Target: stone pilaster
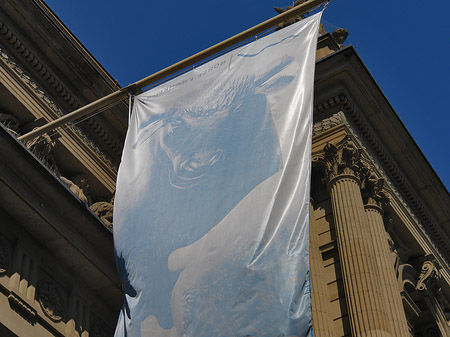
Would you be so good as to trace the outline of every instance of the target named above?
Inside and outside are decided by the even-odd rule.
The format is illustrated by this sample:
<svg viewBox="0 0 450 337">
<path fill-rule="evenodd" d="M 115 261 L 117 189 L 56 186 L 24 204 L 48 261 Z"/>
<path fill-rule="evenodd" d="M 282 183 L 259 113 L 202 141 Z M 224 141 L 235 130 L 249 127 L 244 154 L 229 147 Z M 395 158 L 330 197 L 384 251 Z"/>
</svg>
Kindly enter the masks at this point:
<svg viewBox="0 0 450 337">
<path fill-rule="evenodd" d="M 310 264 L 311 286 L 312 310 L 312 318 L 313 322 L 314 336 L 319 337 L 332 337 L 331 321 L 328 310 L 329 302 L 326 285 L 323 279 L 322 270 L 323 269 L 322 262 L 318 245 L 318 234 L 314 228 L 314 208 L 311 202 L 310 209 Z"/>
<path fill-rule="evenodd" d="M 372 337 L 391 336 L 386 320 L 382 299 L 374 248 L 369 233 L 369 224 L 365 212 L 360 187 L 361 177 L 365 177 L 368 171 L 361 162 L 361 152 L 350 139 L 346 138 L 339 145 L 325 144 L 324 153 L 320 161 L 323 167 L 331 197 L 339 254 L 351 328 L 352 336 L 368 336 Z"/>
<path fill-rule="evenodd" d="M 404 337 L 410 337 L 408 325 L 405 312 L 403 307 L 400 290 L 398 287 L 394 266 L 391 262 L 392 261 L 388 235 L 384 227 L 382 205 L 388 202 L 388 198 L 386 193 L 384 193 L 384 179 L 378 179 L 375 175 L 371 174 L 364 180 L 363 189 L 363 199 L 365 203 L 365 210 L 369 224 L 370 234 L 372 239 L 381 286 L 382 294 L 388 325 L 393 336 Z"/>
</svg>

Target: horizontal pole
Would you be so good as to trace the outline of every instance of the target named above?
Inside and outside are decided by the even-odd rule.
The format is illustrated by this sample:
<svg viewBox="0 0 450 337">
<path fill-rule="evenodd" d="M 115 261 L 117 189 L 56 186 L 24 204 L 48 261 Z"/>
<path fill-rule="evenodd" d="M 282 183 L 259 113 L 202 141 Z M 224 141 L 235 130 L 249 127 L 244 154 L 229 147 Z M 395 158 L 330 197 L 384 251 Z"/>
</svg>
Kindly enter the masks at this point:
<svg viewBox="0 0 450 337">
<path fill-rule="evenodd" d="M 192 65 L 229 48 L 258 34 L 265 31 L 274 26 L 295 17 L 305 13 L 327 1 L 328 0 L 309 0 L 255 26 L 202 51 L 151 75 L 106 96 L 88 104 L 70 113 L 48 123 L 17 138 L 23 142 L 36 138 L 63 125 L 85 116 L 90 113 L 102 108 L 123 98 L 130 93 L 134 93 L 149 85 L 165 78 Z"/>
<path fill-rule="evenodd" d="M 128 87 L 123 88 L 86 105 L 70 113 L 50 122 L 27 133 L 23 135 L 18 137 L 18 140 L 24 142 L 31 140 L 38 137 L 59 127 L 75 120 L 85 116 L 90 113 L 107 106 L 118 101 L 123 97 L 130 91 Z"/>
</svg>

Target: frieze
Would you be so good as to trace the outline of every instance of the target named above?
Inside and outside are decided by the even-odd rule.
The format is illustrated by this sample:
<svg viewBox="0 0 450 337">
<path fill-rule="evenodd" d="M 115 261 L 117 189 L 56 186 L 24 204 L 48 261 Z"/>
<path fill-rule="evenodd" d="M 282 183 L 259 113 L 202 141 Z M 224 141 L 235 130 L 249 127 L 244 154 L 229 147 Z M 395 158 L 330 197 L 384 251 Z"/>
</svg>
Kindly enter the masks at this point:
<svg viewBox="0 0 450 337">
<path fill-rule="evenodd" d="M 60 117 L 64 115 L 60 107 L 55 103 L 49 97 L 31 78 L 17 63 L 17 62 L 0 47 L 0 57 L 21 79 L 25 83 L 32 89 L 35 94 L 49 106 L 56 115 Z M 114 174 L 117 174 L 117 168 L 107 154 L 102 151 L 80 128 L 74 125 L 71 125 L 71 129 L 102 161 Z M 106 135 L 108 134 L 103 131 L 100 125 L 96 122 L 89 122 L 93 119 L 88 119 L 87 122 L 89 126 L 93 128 L 96 134 L 102 134 L 102 138 L 105 142 L 116 154 L 120 154 L 120 146 Z"/>
<path fill-rule="evenodd" d="M 341 112 L 337 112 L 339 113 L 334 114 L 330 117 L 322 120 L 313 124 L 312 135 L 315 136 L 332 128 L 341 124 L 346 124 L 347 122 L 345 117 L 343 113 Z"/>
<path fill-rule="evenodd" d="M 20 55 L 24 57 L 27 62 L 44 78 L 67 103 L 70 106 L 75 109 L 79 107 L 79 105 L 74 98 L 55 76 L 41 63 L 38 59 L 17 37 L 4 23 L 0 22 L 0 31 L 13 46 Z"/>
<path fill-rule="evenodd" d="M 52 280 L 44 279 L 39 283 L 38 288 L 38 299 L 42 309 L 46 315 L 50 318 L 55 321 L 60 321 L 65 313 L 65 307 L 63 298 L 57 286 Z"/>
<path fill-rule="evenodd" d="M 52 155 L 52 151 L 56 143 L 48 134 L 44 134 L 27 142 L 26 141 L 25 145 L 39 160 L 53 172 L 58 176 L 60 176 L 60 174 L 56 161 Z"/>
</svg>

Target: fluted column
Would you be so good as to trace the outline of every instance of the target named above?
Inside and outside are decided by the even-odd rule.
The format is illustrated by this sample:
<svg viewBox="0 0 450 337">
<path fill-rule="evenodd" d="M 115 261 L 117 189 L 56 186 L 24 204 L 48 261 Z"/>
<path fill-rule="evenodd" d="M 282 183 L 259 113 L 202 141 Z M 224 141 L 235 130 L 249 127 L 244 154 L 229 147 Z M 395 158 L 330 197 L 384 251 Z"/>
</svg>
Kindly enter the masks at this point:
<svg viewBox="0 0 450 337">
<path fill-rule="evenodd" d="M 388 198 L 384 191 L 384 180 L 376 178 L 373 174 L 365 182 L 363 192 L 363 198 L 366 204 L 365 209 L 368 221 L 371 236 L 373 243 L 380 280 L 384 305 L 386 313 L 387 321 L 393 336 L 404 337 L 410 337 L 408 325 L 397 281 L 394 267 L 391 263 L 391 253 L 388 241 L 387 233 L 384 226 L 382 205 L 388 202 Z"/>
<path fill-rule="evenodd" d="M 378 270 L 376 264 L 374 247 L 369 234 L 369 227 L 360 190 L 360 177 L 366 173 L 365 167 L 361 163 L 361 151 L 347 138 L 337 146 L 330 144 L 325 145 L 322 161 L 331 198 L 341 266 L 351 328 L 352 336 L 365 337 L 383 337 L 391 336 L 387 324 L 382 301 Z"/>
<path fill-rule="evenodd" d="M 312 314 L 313 328 L 315 337 L 332 337 L 332 330 L 330 326 L 331 322 L 328 310 L 329 302 L 327 290 L 322 274 L 322 261 L 318 245 L 318 235 L 314 227 L 314 208 L 311 202 L 310 207 L 310 264 L 311 286 Z"/>
</svg>

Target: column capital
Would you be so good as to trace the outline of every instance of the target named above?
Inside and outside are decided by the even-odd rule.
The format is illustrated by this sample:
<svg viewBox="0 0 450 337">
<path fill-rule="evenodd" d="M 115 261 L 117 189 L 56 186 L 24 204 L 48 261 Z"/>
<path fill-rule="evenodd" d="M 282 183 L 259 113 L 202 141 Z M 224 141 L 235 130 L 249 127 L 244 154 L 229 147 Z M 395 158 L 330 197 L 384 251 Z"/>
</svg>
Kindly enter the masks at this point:
<svg viewBox="0 0 450 337">
<path fill-rule="evenodd" d="M 386 189 L 386 183 L 384 179 L 377 176 L 371 169 L 367 168 L 368 174 L 362 179 L 361 183 L 362 195 L 365 206 L 376 206 L 380 208 L 385 205 L 389 203 L 389 195 Z"/>
<path fill-rule="evenodd" d="M 438 281 L 440 277 L 440 273 L 439 271 L 440 267 L 437 261 L 430 259 L 422 263 L 421 270 L 418 281 L 416 287 L 417 290 L 426 292 L 432 294 L 439 291 Z"/>
<path fill-rule="evenodd" d="M 325 175 L 325 183 L 329 184 L 336 178 L 340 176 L 350 176 L 356 178 L 360 182 L 365 173 L 366 169 L 361 160 L 362 153 L 362 149 L 356 146 L 350 136 L 346 136 L 343 140 L 336 144 L 326 143 L 322 151 L 313 157 L 313 162 L 317 163 L 324 173 Z"/>
</svg>

